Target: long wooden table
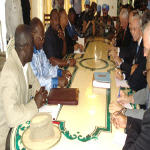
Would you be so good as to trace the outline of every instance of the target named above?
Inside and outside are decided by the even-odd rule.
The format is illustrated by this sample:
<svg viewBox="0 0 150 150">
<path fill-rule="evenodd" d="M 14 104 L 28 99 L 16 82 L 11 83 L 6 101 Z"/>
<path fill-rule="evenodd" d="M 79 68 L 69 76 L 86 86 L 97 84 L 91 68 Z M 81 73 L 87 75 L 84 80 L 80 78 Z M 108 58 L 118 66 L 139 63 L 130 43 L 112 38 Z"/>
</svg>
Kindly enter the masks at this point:
<svg viewBox="0 0 150 150">
<path fill-rule="evenodd" d="M 103 40 L 99 39 L 94 39 L 96 40 L 89 41 L 87 46 L 85 50 L 85 54 L 83 55 L 78 54 L 74 56 L 77 60 L 76 66 L 68 68 L 72 74 L 72 78 L 69 83 L 68 87 L 79 88 L 80 93 L 79 94 L 79 104 L 76 106 L 63 106 L 58 117 L 59 127 L 62 133 L 61 141 L 51 149 L 54 150 L 71 150 L 69 149 L 76 150 L 92 150 L 90 149 L 99 150 L 121 150 L 122 147 L 114 143 L 114 137 L 116 130 L 111 124 L 111 116 L 109 112 L 109 105 L 110 101 L 115 101 L 118 94 L 118 89 L 115 84 L 114 77 L 114 65 L 112 61 L 108 60 L 108 54 L 107 50 L 109 45 Z M 93 88 L 92 86 L 93 72 L 110 72 L 111 76 L 111 89 L 103 89 Z M 12 139 L 12 146 L 15 150 L 17 146 L 23 148 L 23 145 L 21 145 L 21 141 L 18 142 L 16 147 L 16 139 L 17 132 L 21 132 L 16 128 L 11 139 Z"/>
</svg>

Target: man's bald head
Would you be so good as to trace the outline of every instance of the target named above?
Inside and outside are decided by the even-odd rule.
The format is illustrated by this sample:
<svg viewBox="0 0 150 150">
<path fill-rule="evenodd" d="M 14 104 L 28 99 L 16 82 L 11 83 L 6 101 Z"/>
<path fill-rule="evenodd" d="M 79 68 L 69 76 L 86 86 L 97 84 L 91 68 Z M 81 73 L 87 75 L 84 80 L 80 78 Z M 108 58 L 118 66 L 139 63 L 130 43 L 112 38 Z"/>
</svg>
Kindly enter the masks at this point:
<svg viewBox="0 0 150 150">
<path fill-rule="evenodd" d="M 50 14 L 50 24 L 53 29 L 57 31 L 59 30 L 60 26 L 59 14 L 57 10 L 58 9 L 53 9 Z"/>
<path fill-rule="evenodd" d="M 31 62 L 33 54 L 33 41 L 31 27 L 27 25 L 22 25 L 24 24 L 20 25 L 16 28 L 15 35 L 15 48 L 18 55 L 21 61 L 23 66 L 27 63 L 30 62 Z"/>
<path fill-rule="evenodd" d="M 52 19 L 53 18 L 55 14 L 59 14 L 57 10 L 58 9 L 52 9 L 52 10 L 50 14 L 50 19 Z"/>
<path fill-rule="evenodd" d="M 33 36 L 34 46 L 35 46 L 37 50 L 39 50 L 43 48 L 44 40 L 44 28 L 42 23 L 41 20 L 35 17 L 35 18 L 32 19 L 30 23 L 30 24 L 32 31 Z"/>
<path fill-rule="evenodd" d="M 15 48 L 17 52 L 18 52 L 24 47 L 27 45 L 32 45 L 33 43 L 32 33 L 31 30 L 30 26 L 22 24 L 20 25 L 16 28 L 15 35 Z"/>
<path fill-rule="evenodd" d="M 66 12 L 65 9 L 61 9 L 59 12 L 60 22 L 60 24 L 63 30 L 63 27 L 65 30 L 66 25 L 67 27 L 68 21 L 68 17 Z"/>
<path fill-rule="evenodd" d="M 33 33 L 34 31 L 35 33 L 39 31 L 38 29 L 40 28 L 43 29 L 44 32 L 44 28 L 42 23 L 40 19 L 36 17 L 35 17 L 31 20 L 30 25 Z"/>
</svg>

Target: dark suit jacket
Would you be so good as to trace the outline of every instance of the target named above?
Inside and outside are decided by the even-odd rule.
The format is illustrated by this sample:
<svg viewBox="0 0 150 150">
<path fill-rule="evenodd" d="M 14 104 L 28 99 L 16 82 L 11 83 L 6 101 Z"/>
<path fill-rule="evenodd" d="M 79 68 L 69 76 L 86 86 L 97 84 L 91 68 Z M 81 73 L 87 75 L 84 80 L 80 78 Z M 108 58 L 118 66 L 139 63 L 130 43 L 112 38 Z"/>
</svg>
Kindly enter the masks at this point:
<svg viewBox="0 0 150 150">
<path fill-rule="evenodd" d="M 131 69 L 133 62 L 134 57 L 135 59 L 137 47 L 138 43 L 133 41 L 133 39 L 128 47 L 122 47 L 122 50 L 119 55 L 120 57 L 121 58 L 125 61 L 120 65 L 120 69 L 126 74 L 126 78 L 128 78 L 129 74 L 130 76 Z M 139 50 L 138 52 L 140 52 Z"/>
<path fill-rule="evenodd" d="M 135 56 L 136 52 L 137 42 L 134 42 L 132 36 L 130 32 L 129 26 L 128 26 L 126 31 L 124 36 L 124 30 L 122 30 L 118 36 L 119 36 L 117 42 L 117 46 L 120 47 L 120 51 L 119 56 L 121 58 L 123 58 L 124 62 L 130 65 L 132 65 L 133 57 Z"/>
<path fill-rule="evenodd" d="M 130 47 L 132 46 L 132 48 L 130 52 L 131 53 L 126 54 L 126 58 L 129 58 L 130 60 L 130 62 L 126 60 L 123 61 L 125 62 L 121 64 L 120 67 L 120 68 L 122 71 L 126 76 L 126 80 L 127 80 L 130 87 L 132 89 L 136 91 L 141 90 L 139 89 L 145 88 L 147 83 L 146 78 L 143 74 L 143 72 L 146 68 L 146 59 L 143 54 L 144 52 L 143 44 L 143 40 L 142 40 L 139 48 L 138 53 L 136 53 L 137 49 L 137 43 L 134 42 Z M 134 73 L 131 75 L 130 75 L 133 59 L 135 59 L 135 64 L 138 64 L 138 66 Z"/>
<path fill-rule="evenodd" d="M 133 38 L 130 42 L 129 46 L 125 47 L 125 46 L 120 47 L 120 50 L 119 57 L 123 59 L 125 63 L 130 64 L 128 65 L 132 65 L 133 59 L 136 54 L 137 45 L 138 43 L 133 41 Z"/>
<path fill-rule="evenodd" d="M 129 46 L 131 41 L 132 41 L 132 36 L 130 32 L 129 26 L 128 26 L 126 31 L 124 36 L 124 31 L 126 30 L 121 29 L 118 35 L 117 36 L 116 42 L 116 46 L 121 48 L 122 47 L 128 47 Z"/>
<path fill-rule="evenodd" d="M 126 130 L 127 136 L 125 144 L 123 148 L 123 150 L 149 150 L 150 148 L 150 109 L 148 109 L 145 113 L 143 119 L 144 120 L 141 120 L 133 118 L 127 117 L 127 126 Z"/>
<path fill-rule="evenodd" d="M 120 50 L 119 57 L 122 58 L 123 58 L 124 62 L 130 65 L 132 64 L 133 58 L 135 55 L 135 47 L 137 47 L 137 42 L 134 42 L 132 36 L 130 32 L 129 25 L 126 30 L 125 35 L 124 36 L 124 32 L 125 30 L 121 30 L 117 36 L 117 44 L 116 46 L 120 48 Z"/>
<path fill-rule="evenodd" d="M 63 43 L 62 39 L 59 38 L 58 35 L 57 31 L 53 30 L 51 26 L 47 29 L 47 30 L 45 34 L 45 41 L 43 47 L 43 49 L 48 59 L 50 59 L 52 57 L 58 58 L 62 59 L 63 55 L 62 57 Z"/>
<path fill-rule="evenodd" d="M 67 29 L 65 29 L 65 36 L 67 47 L 67 54 L 73 53 L 74 51 L 74 46 L 76 42 L 77 41 L 75 41 L 70 37 Z"/>
<path fill-rule="evenodd" d="M 142 40 L 140 45 L 138 53 L 136 54 L 134 58 L 135 60 L 135 64 L 138 64 L 138 66 L 132 75 L 129 75 L 129 72 L 126 73 L 128 77 L 127 78 L 128 83 L 131 89 L 135 90 L 136 91 L 137 91 L 146 87 L 147 83 L 146 76 L 143 75 L 143 71 L 145 71 L 146 67 L 146 57 L 144 57 L 144 53 L 143 40 Z"/>
</svg>

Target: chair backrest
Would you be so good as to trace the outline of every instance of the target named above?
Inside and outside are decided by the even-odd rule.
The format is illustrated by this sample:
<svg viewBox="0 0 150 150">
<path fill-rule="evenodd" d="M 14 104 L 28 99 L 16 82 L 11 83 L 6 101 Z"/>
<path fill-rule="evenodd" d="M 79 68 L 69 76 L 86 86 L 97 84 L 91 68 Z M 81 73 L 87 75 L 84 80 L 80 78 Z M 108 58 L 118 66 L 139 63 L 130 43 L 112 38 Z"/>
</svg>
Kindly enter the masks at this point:
<svg viewBox="0 0 150 150">
<path fill-rule="evenodd" d="M 46 26 L 46 24 L 50 24 L 50 14 L 44 14 L 44 26 Z"/>
</svg>

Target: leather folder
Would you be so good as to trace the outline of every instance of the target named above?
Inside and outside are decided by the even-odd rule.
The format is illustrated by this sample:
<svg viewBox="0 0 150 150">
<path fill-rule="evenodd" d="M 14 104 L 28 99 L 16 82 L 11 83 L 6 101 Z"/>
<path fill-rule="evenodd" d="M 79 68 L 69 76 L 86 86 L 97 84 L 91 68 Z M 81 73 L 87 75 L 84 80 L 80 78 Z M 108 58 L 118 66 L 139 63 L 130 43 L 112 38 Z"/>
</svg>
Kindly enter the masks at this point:
<svg viewBox="0 0 150 150">
<path fill-rule="evenodd" d="M 66 105 L 76 105 L 78 104 L 79 94 L 79 89 L 77 88 L 52 88 L 50 91 L 48 98 L 48 104 L 52 104 L 55 105 L 59 104 Z"/>
</svg>

